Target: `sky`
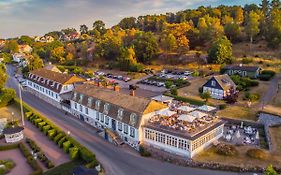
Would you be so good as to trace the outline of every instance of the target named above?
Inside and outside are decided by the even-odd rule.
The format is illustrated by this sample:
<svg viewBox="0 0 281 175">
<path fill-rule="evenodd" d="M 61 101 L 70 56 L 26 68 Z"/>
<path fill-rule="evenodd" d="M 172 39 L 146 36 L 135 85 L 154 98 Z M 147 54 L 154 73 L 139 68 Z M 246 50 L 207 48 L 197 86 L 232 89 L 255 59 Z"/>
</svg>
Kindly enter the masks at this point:
<svg viewBox="0 0 281 175">
<path fill-rule="evenodd" d="M 169 12 L 175 12 L 191 8 L 195 8 L 202 5 L 207 6 L 216 6 L 221 4 L 228 5 L 243 5 L 253 3 L 260 3 L 261 0 L 0 0 L 0 38 L 16 37 L 21 35 L 40 36 L 51 31 L 59 30 L 64 28 L 71 27 L 78 29 L 81 24 L 86 24 L 90 28 L 95 20 L 100 20 L 104 21 L 107 27 L 117 24 L 122 18 L 132 16 L 136 17 L 140 15 L 153 14 L 157 14 Z"/>
</svg>

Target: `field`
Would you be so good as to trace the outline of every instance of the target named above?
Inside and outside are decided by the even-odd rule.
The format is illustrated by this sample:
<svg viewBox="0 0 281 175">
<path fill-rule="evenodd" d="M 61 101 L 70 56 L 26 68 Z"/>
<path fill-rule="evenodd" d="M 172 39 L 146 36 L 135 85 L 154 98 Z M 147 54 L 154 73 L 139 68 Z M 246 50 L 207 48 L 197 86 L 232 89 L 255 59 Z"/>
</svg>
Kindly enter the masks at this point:
<svg viewBox="0 0 281 175">
<path fill-rule="evenodd" d="M 275 154 L 280 156 L 281 158 L 281 139 L 280 135 L 281 131 L 281 126 L 277 127 L 274 127 L 270 128 L 270 134 L 272 139 L 273 149 L 273 153 L 275 153 Z"/>
<path fill-rule="evenodd" d="M 229 105 L 226 109 L 218 111 L 217 114 L 219 116 L 229 118 L 235 119 L 250 120 L 256 121 L 257 120 L 256 115 L 256 111 L 251 108 L 240 106 L 234 106 Z"/>
<path fill-rule="evenodd" d="M 267 155 L 269 156 L 263 160 L 255 159 L 251 158 L 246 155 L 246 151 L 251 147 L 245 146 L 237 146 L 238 154 L 239 155 L 233 156 L 225 156 L 217 154 L 214 146 L 213 146 L 194 157 L 195 160 L 202 162 L 215 162 L 226 165 L 237 165 L 242 167 L 253 166 L 267 167 L 269 163 L 271 165 L 280 167 L 281 165 L 281 156 L 276 155 L 273 153 L 269 153 L 267 150 Z"/>
</svg>

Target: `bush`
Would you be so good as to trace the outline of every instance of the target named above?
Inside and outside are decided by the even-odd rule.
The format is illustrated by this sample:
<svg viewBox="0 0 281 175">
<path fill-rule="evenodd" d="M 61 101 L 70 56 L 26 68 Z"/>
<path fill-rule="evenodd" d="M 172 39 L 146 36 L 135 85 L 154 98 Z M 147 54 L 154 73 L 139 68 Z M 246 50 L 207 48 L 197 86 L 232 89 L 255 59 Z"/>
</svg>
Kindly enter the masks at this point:
<svg viewBox="0 0 281 175">
<path fill-rule="evenodd" d="M 232 145 L 222 144 L 218 144 L 216 147 L 216 152 L 221 155 L 228 156 L 234 156 L 238 154 L 238 152 L 236 148 Z"/>
<path fill-rule="evenodd" d="M 171 91 L 171 94 L 177 96 L 178 94 L 178 92 L 176 88 L 173 88 L 169 91 Z"/>
<path fill-rule="evenodd" d="M 227 105 L 226 104 L 222 104 L 220 105 L 219 106 L 220 111 L 221 110 L 226 109 Z"/>
<path fill-rule="evenodd" d="M 242 61 L 243 64 L 248 64 L 253 62 L 253 58 L 243 58 Z"/>
<path fill-rule="evenodd" d="M 70 141 L 67 141 L 63 143 L 63 149 L 65 153 L 68 153 L 69 151 L 69 149 L 71 146 L 72 145 Z"/>
<path fill-rule="evenodd" d="M 49 169 L 54 167 L 54 164 L 49 160 L 48 159 L 45 163 L 47 168 Z"/>
<path fill-rule="evenodd" d="M 28 138 L 26 138 L 26 142 L 35 153 L 36 153 L 41 151 L 40 147 L 32 140 Z"/>
<path fill-rule="evenodd" d="M 46 122 L 41 122 L 37 124 L 39 125 L 38 126 L 41 131 L 43 131 L 43 126 L 47 125 L 46 124 Z"/>
<path fill-rule="evenodd" d="M 144 157 L 150 157 L 151 155 L 151 153 L 146 150 L 143 146 L 140 146 L 139 151 L 140 155 Z"/>
<path fill-rule="evenodd" d="M 248 92 L 246 92 L 245 95 L 245 99 L 250 100 L 252 102 L 258 101 L 260 99 L 260 95 L 255 93 L 252 94 Z"/>
<path fill-rule="evenodd" d="M 12 103 L 13 101 L 14 103 L 14 99 L 16 96 L 16 94 L 14 90 L 9 88 L 2 88 L 0 91 L 0 107 L 3 107 L 8 105 Z"/>
<path fill-rule="evenodd" d="M 263 81 L 268 81 L 272 78 L 271 75 L 265 74 L 260 74 L 259 77 L 260 80 Z"/>
<path fill-rule="evenodd" d="M 264 70 L 260 73 L 264 75 L 266 74 L 267 75 L 271 75 L 271 77 L 275 76 L 276 72 L 271 70 Z"/>
<path fill-rule="evenodd" d="M 48 133 L 48 132 L 51 128 L 51 126 L 50 125 L 46 125 L 44 126 L 43 127 L 43 132 L 46 136 Z"/>
<path fill-rule="evenodd" d="M 237 86 L 237 88 L 239 91 L 246 90 L 251 87 L 254 87 L 259 85 L 259 82 L 255 80 L 253 80 L 247 77 L 241 77 L 238 75 L 232 75 L 231 78 L 233 81 Z"/>
<path fill-rule="evenodd" d="M 66 141 L 66 137 L 62 137 L 58 142 L 59 147 L 62 147 L 64 142 Z"/>
<path fill-rule="evenodd" d="M 8 145 L 0 145 L 0 151 L 2 151 L 14 149 L 18 148 L 18 144 L 10 144 Z"/>
<path fill-rule="evenodd" d="M 79 154 L 80 152 L 80 157 L 85 161 L 88 163 L 92 162 L 92 161 L 96 160 L 95 156 L 91 151 L 90 152 L 87 148 L 83 147 L 79 149 L 81 150 L 80 151 Z"/>
<path fill-rule="evenodd" d="M 74 160 L 78 158 L 79 156 L 79 149 L 77 147 L 73 147 L 69 149 L 70 157 L 71 160 Z"/>
<path fill-rule="evenodd" d="M 52 141 L 55 136 L 57 132 L 55 129 L 52 129 L 48 131 L 48 136 Z"/>
<path fill-rule="evenodd" d="M 24 156 L 25 158 L 26 156 L 26 158 L 31 156 L 32 157 L 31 153 L 29 151 L 23 143 L 19 143 L 19 148 Z"/>
<path fill-rule="evenodd" d="M 60 133 L 56 135 L 53 140 L 54 140 L 55 143 L 58 143 L 61 138 L 66 136 L 64 135 L 66 134 Z"/>
<path fill-rule="evenodd" d="M 257 159 L 261 159 L 262 160 L 267 158 L 267 156 L 266 152 L 260 149 L 254 148 L 252 149 L 247 150 L 246 155 L 251 158 Z"/>
</svg>

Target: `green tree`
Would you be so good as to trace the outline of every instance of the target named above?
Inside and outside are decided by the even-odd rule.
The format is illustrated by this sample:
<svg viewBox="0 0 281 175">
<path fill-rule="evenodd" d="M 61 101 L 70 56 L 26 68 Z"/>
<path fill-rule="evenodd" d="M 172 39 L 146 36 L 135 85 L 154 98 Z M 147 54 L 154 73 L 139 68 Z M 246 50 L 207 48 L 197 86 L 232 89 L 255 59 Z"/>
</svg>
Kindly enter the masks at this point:
<svg viewBox="0 0 281 175">
<path fill-rule="evenodd" d="M 24 35 L 22 36 L 18 39 L 18 44 L 25 44 L 32 45 L 34 41 L 33 40 L 33 39 L 28 36 Z"/>
<path fill-rule="evenodd" d="M 30 59 L 28 66 L 28 70 L 31 71 L 41 68 L 44 66 L 43 61 L 38 55 L 34 54 L 32 59 Z"/>
<path fill-rule="evenodd" d="M 0 64 L 0 90 L 4 88 L 7 80 L 8 78 L 8 77 L 6 73 L 6 69 L 4 64 Z"/>
<path fill-rule="evenodd" d="M 246 22 L 245 31 L 249 38 L 250 38 L 250 42 L 252 43 L 253 41 L 253 37 L 254 37 L 260 32 L 259 28 L 260 22 L 260 15 L 257 13 L 253 11 L 251 11 L 248 16 L 246 20 Z"/>
<path fill-rule="evenodd" d="M 134 17 L 128 17 L 123 19 L 119 22 L 118 26 L 123 29 L 129 29 L 136 28 L 137 26 L 136 22 L 136 18 Z"/>
<path fill-rule="evenodd" d="M 149 32 L 141 32 L 137 34 L 135 39 L 133 42 L 138 62 L 147 63 L 151 61 L 151 60 L 155 55 L 158 51 L 158 44 L 156 38 L 153 33 Z"/>
<path fill-rule="evenodd" d="M 278 174 L 274 169 L 272 165 L 269 165 L 266 169 L 264 173 L 264 175 L 278 175 Z"/>
<path fill-rule="evenodd" d="M 97 30 L 100 34 L 104 34 L 106 32 L 105 23 L 103 21 L 99 20 L 98 20 L 94 22 L 93 25 L 93 30 Z"/>
<path fill-rule="evenodd" d="M 268 46 L 272 48 L 278 48 L 281 42 L 281 10 L 280 8 L 272 7 L 272 9 L 270 13 L 269 27 L 268 27 L 269 29 L 267 33 L 268 34 L 266 40 L 267 38 L 268 44 Z"/>
<path fill-rule="evenodd" d="M 87 34 L 88 32 L 88 27 L 84 24 L 82 25 L 80 25 L 80 33 L 83 34 Z"/>
<path fill-rule="evenodd" d="M 6 41 L 3 49 L 5 52 L 13 54 L 14 53 L 18 52 L 19 51 L 19 47 L 17 42 L 14 40 L 8 40 L 10 41 Z"/>
<path fill-rule="evenodd" d="M 209 91 L 205 92 L 204 91 L 201 95 L 201 98 L 205 100 L 205 102 L 209 102 L 208 101 L 211 97 L 211 95 Z"/>
<path fill-rule="evenodd" d="M 167 34 L 169 35 L 164 35 L 163 39 L 161 41 L 162 45 L 167 52 L 170 52 L 175 50 L 177 46 L 177 41 L 173 34 Z"/>
<path fill-rule="evenodd" d="M 240 27 L 237 23 L 233 22 L 231 23 L 229 23 L 225 24 L 224 29 L 225 35 L 232 41 L 237 41 L 240 35 L 241 35 L 241 31 Z"/>
<path fill-rule="evenodd" d="M 232 62 L 232 46 L 231 42 L 226 38 L 228 37 L 223 36 L 213 43 L 212 47 L 209 49 L 208 54 L 208 61 L 211 63 L 221 64 L 230 63 Z"/>
</svg>

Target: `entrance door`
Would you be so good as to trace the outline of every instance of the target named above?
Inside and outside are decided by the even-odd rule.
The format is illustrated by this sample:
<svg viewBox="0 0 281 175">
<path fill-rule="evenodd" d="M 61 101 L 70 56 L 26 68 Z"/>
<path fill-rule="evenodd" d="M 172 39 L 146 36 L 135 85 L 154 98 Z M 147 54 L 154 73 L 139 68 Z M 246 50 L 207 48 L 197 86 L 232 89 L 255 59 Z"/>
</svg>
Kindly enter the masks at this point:
<svg viewBox="0 0 281 175">
<path fill-rule="evenodd" d="M 84 116 L 80 114 L 80 120 L 84 121 Z"/>
<path fill-rule="evenodd" d="M 116 130 L 116 122 L 113 118 L 112 121 L 112 130 L 116 131 L 114 130 Z"/>
</svg>

